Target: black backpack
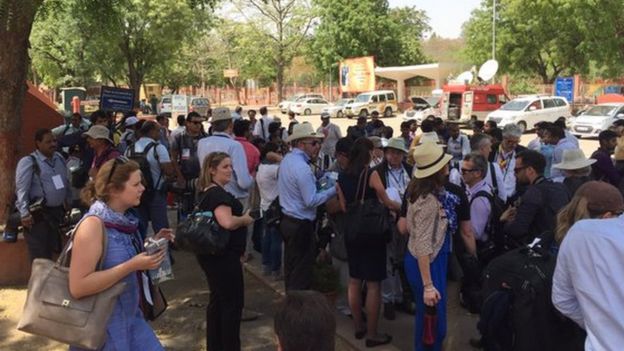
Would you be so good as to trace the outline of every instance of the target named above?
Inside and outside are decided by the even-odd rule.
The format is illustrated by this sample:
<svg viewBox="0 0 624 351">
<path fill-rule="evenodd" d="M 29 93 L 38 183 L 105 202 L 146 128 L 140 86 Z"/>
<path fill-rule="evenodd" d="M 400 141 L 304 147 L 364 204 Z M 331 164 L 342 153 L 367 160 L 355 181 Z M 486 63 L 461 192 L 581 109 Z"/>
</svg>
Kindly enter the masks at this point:
<svg viewBox="0 0 624 351">
<path fill-rule="evenodd" d="M 156 185 L 160 180 L 161 176 L 154 182 L 151 171 L 150 164 L 147 157 L 151 149 L 154 148 L 154 153 L 156 159 L 159 163 L 158 155 L 155 149 L 155 147 L 159 144 L 155 142 L 151 142 L 146 146 L 142 152 L 136 152 L 136 145 L 128 149 L 127 156 L 130 159 L 138 163 L 140 169 L 142 174 L 145 185 L 145 193 L 150 192 L 154 190 Z"/>
<path fill-rule="evenodd" d="M 535 351 L 582 350 L 584 342 L 583 332 L 576 324 L 562 315 L 556 310 L 551 301 L 552 280 L 556 263 L 556 256 L 550 253 L 550 244 L 553 233 L 545 233 L 541 242 L 533 247 L 524 246 L 508 252 L 492 260 L 484 270 L 483 279 L 483 293 L 484 299 L 478 328 L 482 335 L 485 350 Z"/>
<path fill-rule="evenodd" d="M 478 191 L 470 201 L 471 206 L 474 200 L 480 197 L 485 197 L 490 204 L 491 211 L 484 232 L 488 237 L 488 242 L 482 245 L 479 245 L 479 250 L 478 254 L 480 262 L 485 265 L 500 252 L 504 242 L 503 230 L 504 224 L 500 221 L 500 217 L 505 209 L 505 205 L 499 197 L 486 191 Z"/>
</svg>

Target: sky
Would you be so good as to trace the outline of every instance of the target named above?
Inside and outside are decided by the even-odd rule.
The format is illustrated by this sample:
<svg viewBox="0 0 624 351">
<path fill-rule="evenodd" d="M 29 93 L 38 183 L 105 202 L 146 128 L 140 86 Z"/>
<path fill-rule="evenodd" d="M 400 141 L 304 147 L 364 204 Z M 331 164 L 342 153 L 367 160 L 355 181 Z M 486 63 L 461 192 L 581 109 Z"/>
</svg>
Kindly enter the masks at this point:
<svg viewBox="0 0 624 351">
<path fill-rule="evenodd" d="M 482 0 L 389 0 L 390 7 L 415 6 L 420 9 L 425 10 L 430 20 L 429 23 L 433 32 L 442 37 L 449 38 L 458 38 L 461 33 L 461 27 L 464 22 L 468 20 L 473 9 L 477 8 Z"/>
</svg>

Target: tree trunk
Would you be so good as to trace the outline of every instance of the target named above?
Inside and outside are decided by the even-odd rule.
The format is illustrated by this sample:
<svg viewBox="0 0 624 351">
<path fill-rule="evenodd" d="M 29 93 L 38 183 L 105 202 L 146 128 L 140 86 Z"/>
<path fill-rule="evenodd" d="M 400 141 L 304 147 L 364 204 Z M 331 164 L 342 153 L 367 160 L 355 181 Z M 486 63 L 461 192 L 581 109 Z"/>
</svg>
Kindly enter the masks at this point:
<svg viewBox="0 0 624 351">
<path fill-rule="evenodd" d="M 276 77 L 277 89 L 277 102 L 279 102 L 283 101 L 283 90 L 284 70 L 284 63 L 282 62 L 278 62 L 277 67 Z"/>
<path fill-rule="evenodd" d="M 0 42 L 2 46 L 0 54 L 0 185 L 0 222 L 4 222 L 4 210 L 14 190 L 14 181 L 16 165 L 16 156 L 19 151 L 19 147 L 21 123 L 20 117 L 26 86 L 26 80 L 27 72 L 30 61 L 28 56 L 29 38 L 36 12 L 43 0 L 7 0 L 2 2 L 2 6 L 0 14 Z"/>
</svg>

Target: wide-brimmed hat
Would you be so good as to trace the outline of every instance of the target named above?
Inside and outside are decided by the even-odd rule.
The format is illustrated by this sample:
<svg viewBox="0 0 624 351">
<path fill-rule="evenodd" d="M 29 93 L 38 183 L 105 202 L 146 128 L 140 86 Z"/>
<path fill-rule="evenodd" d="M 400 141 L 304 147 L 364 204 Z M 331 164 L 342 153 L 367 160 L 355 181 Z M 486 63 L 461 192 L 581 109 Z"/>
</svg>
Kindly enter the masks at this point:
<svg viewBox="0 0 624 351">
<path fill-rule="evenodd" d="M 597 161 L 594 159 L 587 159 L 581 149 L 568 149 L 563 151 L 562 162 L 553 165 L 552 167 L 564 170 L 572 170 L 581 169 L 589 166 L 595 163 Z"/>
<path fill-rule="evenodd" d="M 394 149 L 407 153 L 408 151 L 405 146 L 405 142 L 403 138 L 393 138 L 389 139 L 385 148 L 390 148 Z"/>
<path fill-rule="evenodd" d="M 291 142 L 299 139 L 308 138 L 316 138 L 320 139 L 324 138 L 324 135 L 315 132 L 311 124 L 307 122 L 302 122 L 304 123 L 299 123 L 294 125 L 292 134 L 286 139 L 286 142 Z"/>
<path fill-rule="evenodd" d="M 112 144 L 114 144 L 112 140 L 110 138 L 110 131 L 107 127 L 100 125 L 97 125 L 90 127 L 88 131 L 82 134 L 83 137 L 90 137 L 94 139 L 103 139 L 108 141 Z"/>
<path fill-rule="evenodd" d="M 416 146 L 412 154 L 415 163 L 414 166 L 413 174 L 415 178 L 425 178 L 431 176 L 437 172 L 450 162 L 452 156 L 444 152 L 444 149 L 435 144 L 427 141 L 426 143 Z"/>
<path fill-rule="evenodd" d="M 588 181 L 576 190 L 576 194 L 584 197 L 587 201 L 587 206 L 589 210 L 600 214 L 610 212 L 617 214 L 624 211 L 624 199 L 618 189 L 614 186 L 608 183 L 600 181 Z"/>
<path fill-rule="evenodd" d="M 232 118 L 230 110 L 228 107 L 218 107 L 212 110 L 212 117 L 211 122 L 215 122 L 223 120 L 232 120 Z"/>
</svg>

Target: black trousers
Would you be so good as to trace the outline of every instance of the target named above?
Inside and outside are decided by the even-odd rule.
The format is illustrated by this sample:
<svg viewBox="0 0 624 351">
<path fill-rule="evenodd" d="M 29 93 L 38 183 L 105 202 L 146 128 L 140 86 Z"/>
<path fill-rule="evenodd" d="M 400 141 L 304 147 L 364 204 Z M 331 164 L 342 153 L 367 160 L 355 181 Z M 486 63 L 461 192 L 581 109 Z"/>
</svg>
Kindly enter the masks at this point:
<svg viewBox="0 0 624 351">
<path fill-rule="evenodd" d="M 52 259 L 53 253 L 60 253 L 61 249 L 61 239 L 60 226 L 65 213 L 63 206 L 56 207 L 44 207 L 40 212 L 33 215 L 33 224 L 31 228 L 24 228 L 25 239 L 27 244 L 31 261 L 37 258 L 43 258 Z"/>
<path fill-rule="evenodd" d="M 284 216 L 280 224 L 280 232 L 284 240 L 285 247 L 284 256 L 284 270 L 285 286 L 286 290 L 310 290 L 312 281 L 312 273 L 316 250 L 314 234 L 314 222 L 307 220 L 302 220 Z"/>
<path fill-rule="evenodd" d="M 221 256 L 208 256 L 198 255 L 197 259 L 207 278 L 210 290 L 210 296 L 206 314 L 207 321 L 206 338 L 208 351 L 241 351 L 240 332 L 241 315 L 244 304 L 244 286 L 242 268 L 240 261 L 240 253 L 228 252 Z"/>
</svg>

